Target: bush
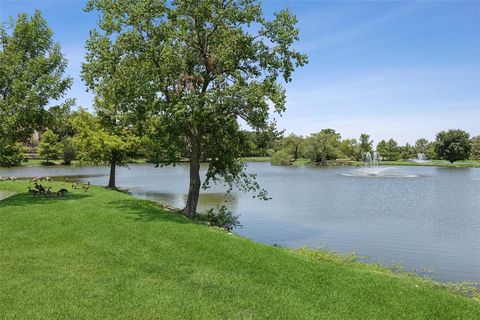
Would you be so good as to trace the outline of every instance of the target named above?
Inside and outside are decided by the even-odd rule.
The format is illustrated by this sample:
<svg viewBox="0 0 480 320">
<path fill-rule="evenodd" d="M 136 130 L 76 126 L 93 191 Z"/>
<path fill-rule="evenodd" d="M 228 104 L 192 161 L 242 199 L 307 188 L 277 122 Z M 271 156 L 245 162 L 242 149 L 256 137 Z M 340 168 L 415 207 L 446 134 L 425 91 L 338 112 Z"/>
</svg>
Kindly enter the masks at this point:
<svg viewBox="0 0 480 320">
<path fill-rule="evenodd" d="M 273 154 L 271 158 L 271 163 L 274 165 L 290 165 L 294 162 L 294 158 L 287 150 L 283 149 L 281 149 Z"/>
<path fill-rule="evenodd" d="M 6 144 L 4 145 L 0 143 L 0 166 L 4 167 L 19 166 L 24 158 L 22 145 L 18 143 L 10 144 Z"/>
<path fill-rule="evenodd" d="M 216 207 L 216 210 L 212 208 L 204 213 L 199 213 L 194 216 L 194 220 L 206 224 L 210 226 L 216 226 L 224 229 L 228 231 L 232 231 L 234 227 L 241 226 L 237 215 L 235 215 L 224 206 Z"/>
</svg>

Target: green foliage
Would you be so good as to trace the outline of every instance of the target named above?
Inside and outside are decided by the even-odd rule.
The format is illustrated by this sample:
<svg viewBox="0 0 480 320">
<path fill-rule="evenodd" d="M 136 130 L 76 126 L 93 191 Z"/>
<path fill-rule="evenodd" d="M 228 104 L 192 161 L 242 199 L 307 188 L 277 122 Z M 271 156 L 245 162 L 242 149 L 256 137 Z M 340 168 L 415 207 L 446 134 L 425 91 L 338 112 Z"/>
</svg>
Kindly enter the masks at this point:
<svg viewBox="0 0 480 320">
<path fill-rule="evenodd" d="M 210 182 L 221 179 L 230 185 L 242 185 L 248 189 L 258 191 L 252 177 L 245 174 L 243 164 L 237 160 L 245 150 L 245 140 L 238 121 L 242 119 L 249 127 L 258 132 L 269 130 L 271 105 L 277 114 L 284 111 L 286 98 L 283 82 L 290 82 L 293 70 L 307 63 L 307 57 L 292 49 L 299 36 L 296 17 L 287 10 L 276 12 L 272 21 L 263 17 L 261 4 L 253 1 L 193 1 L 189 0 L 169 2 L 122 1 L 120 6 L 117 2 L 102 0 L 89 0 L 86 11 L 99 10 L 100 14 L 97 29 L 92 31 L 87 44 L 86 62 L 82 75 L 91 88 L 100 88 L 106 100 L 134 120 L 137 125 L 146 117 L 150 126 L 147 131 L 158 145 L 155 160 L 160 164 L 170 164 L 179 162 L 185 149 L 190 161 L 190 188 L 185 212 L 192 217 L 195 213 L 201 181 L 199 174 L 199 162 L 203 159 L 210 159 L 204 187 L 208 187 Z"/>
<path fill-rule="evenodd" d="M 271 158 L 271 163 L 275 165 L 290 165 L 295 161 L 294 157 L 290 154 L 290 150 L 284 149 L 280 149 L 273 154 Z"/>
<path fill-rule="evenodd" d="M 393 139 L 387 140 L 389 141 L 381 140 L 378 144 L 376 150 L 382 158 L 384 160 L 391 161 L 395 161 L 399 159 L 400 153 L 400 149 L 397 142 Z"/>
<path fill-rule="evenodd" d="M 359 161 L 361 161 L 363 156 L 362 145 L 355 139 L 346 139 L 341 142 L 340 149 L 341 153 L 346 157 L 352 160 Z"/>
<path fill-rule="evenodd" d="M 47 113 L 46 127 L 54 132 L 58 136 L 59 140 L 63 140 L 66 136 L 73 136 L 74 132 L 73 127 L 70 120 L 73 114 L 71 110 L 75 103 L 75 100 L 69 98 L 64 104 L 50 107 Z"/>
<path fill-rule="evenodd" d="M 26 14 L 19 14 L 16 21 L 12 19 L 8 25 L 0 24 L 0 137 L 4 140 L 9 140 L 8 144 L 27 141 L 35 130 L 44 127 L 48 117 L 45 108 L 51 100 L 60 100 L 72 83 L 72 79 L 64 76 L 67 63 L 60 50 L 59 44 L 53 42 L 53 33 L 38 10 L 30 17 Z"/>
<path fill-rule="evenodd" d="M 305 153 L 306 157 L 316 164 L 327 165 L 327 160 L 336 160 L 338 156 L 339 149 L 341 136 L 332 129 L 324 129 L 319 132 L 312 134 L 306 139 L 305 144 Z"/>
<path fill-rule="evenodd" d="M 282 149 L 286 151 L 292 156 L 294 161 L 298 160 L 304 153 L 304 140 L 302 136 L 299 136 L 294 134 L 290 134 L 282 139 L 280 145 Z"/>
<path fill-rule="evenodd" d="M 199 213 L 195 216 L 195 220 L 199 222 L 204 223 L 210 226 L 214 226 L 219 227 L 228 231 L 232 231 L 236 227 L 241 226 L 237 215 L 235 215 L 225 206 L 221 206 L 215 209 L 213 208 L 203 213 Z"/>
<path fill-rule="evenodd" d="M 76 149 L 73 137 L 67 136 L 66 135 L 61 142 L 62 146 L 62 154 L 63 164 L 68 165 L 70 165 L 73 160 L 75 160 L 76 156 Z"/>
<path fill-rule="evenodd" d="M 19 166 L 24 158 L 22 145 L 19 143 L 14 143 L 12 144 L 0 138 L 0 167 L 4 167 Z"/>
<path fill-rule="evenodd" d="M 412 159 L 417 157 L 417 153 L 415 148 L 408 143 L 406 143 L 406 145 L 402 147 L 399 147 L 399 157 L 402 159 Z"/>
<path fill-rule="evenodd" d="M 429 140 L 422 138 L 416 140 L 414 148 L 416 153 L 422 153 L 427 154 L 430 146 Z"/>
<path fill-rule="evenodd" d="M 471 143 L 472 147 L 471 152 L 471 159 L 480 160 L 480 136 L 476 136 L 471 139 Z"/>
<path fill-rule="evenodd" d="M 279 142 L 283 138 L 281 137 L 282 133 L 277 131 L 274 125 L 269 125 L 266 129 L 262 130 L 252 131 L 245 131 L 241 134 L 245 137 L 242 139 L 245 150 L 242 152 L 241 156 L 250 156 L 248 157 L 257 156 L 259 157 L 270 156 L 273 154 L 272 150 L 275 150 L 278 146 Z"/>
<path fill-rule="evenodd" d="M 465 160 L 469 158 L 471 150 L 471 141 L 469 140 L 470 136 L 466 131 L 452 129 L 446 132 L 444 131 L 439 132 L 436 136 L 435 147 L 435 152 L 439 159 L 443 159 L 447 160 L 451 163 L 460 160 Z"/>
<path fill-rule="evenodd" d="M 137 156 L 138 151 L 140 147 L 140 139 L 131 133 L 126 129 L 119 131 L 115 134 L 110 134 L 102 125 L 98 118 L 84 110 L 81 110 L 72 117 L 72 124 L 74 128 L 75 134 L 72 140 L 77 152 L 77 159 L 82 162 L 99 165 L 109 165 L 114 157 L 116 165 L 123 166 L 127 166 L 129 160 Z"/>
<path fill-rule="evenodd" d="M 361 152 L 363 154 L 367 152 L 371 152 L 373 149 L 373 140 L 370 140 L 370 136 L 367 134 L 362 133 L 360 136 L 359 140 Z"/>
<path fill-rule="evenodd" d="M 58 140 L 58 136 L 51 130 L 49 129 L 43 133 L 39 146 L 39 155 L 47 160 L 47 163 L 49 163 L 49 160 L 58 159 L 62 151 L 62 144 Z"/>
</svg>

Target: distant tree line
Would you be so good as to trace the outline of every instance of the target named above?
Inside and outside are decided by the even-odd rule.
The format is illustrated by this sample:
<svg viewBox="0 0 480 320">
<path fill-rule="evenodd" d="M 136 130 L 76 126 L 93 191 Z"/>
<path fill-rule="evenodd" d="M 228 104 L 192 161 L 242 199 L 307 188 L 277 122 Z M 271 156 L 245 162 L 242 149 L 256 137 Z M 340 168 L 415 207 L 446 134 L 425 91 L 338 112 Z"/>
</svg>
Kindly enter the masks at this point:
<svg viewBox="0 0 480 320">
<path fill-rule="evenodd" d="M 273 164 L 288 165 L 300 158 L 305 158 L 318 165 L 327 165 L 334 164 L 336 160 L 363 161 L 366 153 L 377 152 L 381 160 L 392 161 L 407 159 L 416 159 L 420 153 L 430 160 L 446 160 L 452 163 L 456 161 L 469 159 L 476 160 L 480 159 L 480 136 L 471 138 L 467 132 L 453 129 L 437 133 L 435 141 L 429 141 L 424 138 L 417 139 L 414 145 L 407 143 L 403 146 L 393 139 L 379 141 L 376 145 L 369 135 L 362 133 L 358 139 L 342 139 L 340 134 L 332 129 L 325 129 L 305 137 L 292 134 L 283 136 L 270 140 L 266 154 L 270 155 Z"/>
</svg>

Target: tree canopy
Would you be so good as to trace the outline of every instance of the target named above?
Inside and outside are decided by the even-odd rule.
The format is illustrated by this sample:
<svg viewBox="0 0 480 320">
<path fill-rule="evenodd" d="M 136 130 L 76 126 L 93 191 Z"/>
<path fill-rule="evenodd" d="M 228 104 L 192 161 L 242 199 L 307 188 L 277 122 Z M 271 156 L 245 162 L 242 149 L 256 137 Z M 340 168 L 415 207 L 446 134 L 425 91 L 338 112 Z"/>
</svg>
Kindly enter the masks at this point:
<svg viewBox="0 0 480 320">
<path fill-rule="evenodd" d="M 53 33 L 38 10 L 30 17 L 26 14 L 19 14 L 17 20 L 11 19 L 9 24 L 0 26 L 0 145 L 10 144 L 29 139 L 34 130 L 42 126 L 47 118 L 46 107 L 49 103 L 60 100 L 72 83 L 72 79 L 64 75 L 67 62 L 61 53 L 60 44 L 53 42 Z"/>
<path fill-rule="evenodd" d="M 140 142 L 139 138 L 131 134 L 127 129 L 119 130 L 112 134 L 104 128 L 99 118 L 83 110 L 81 110 L 72 117 L 72 122 L 75 132 L 72 141 L 77 151 L 76 157 L 80 161 L 86 163 L 106 165 L 111 165 L 113 155 L 115 162 L 114 170 L 116 166 L 127 166 L 129 161 L 133 158 L 137 156 L 140 146 Z M 115 171 L 111 172 L 108 188 L 115 188 Z"/>
<path fill-rule="evenodd" d="M 210 159 L 204 187 L 211 181 L 221 178 L 229 184 L 241 183 L 245 186 L 254 186 L 244 173 L 244 166 L 238 159 L 243 149 L 239 118 L 254 130 L 264 130 L 268 128 L 271 104 L 276 112 L 281 113 L 285 108 L 285 91 L 282 84 L 290 81 L 293 71 L 307 62 L 306 56 L 294 50 L 292 45 L 299 39 L 295 16 L 286 9 L 275 13 L 273 20 L 264 19 L 260 3 L 256 1 L 185 0 L 172 2 L 162 1 L 134 2 L 130 1 L 90 0 L 86 9 L 101 11 L 97 30 L 92 31 L 88 45 L 90 58 L 99 66 L 108 65 L 111 57 L 105 57 L 112 52 L 121 59 L 115 62 L 118 69 L 136 71 L 123 74 L 128 83 L 130 95 L 122 95 L 122 106 L 135 116 L 147 110 L 152 127 L 151 131 L 160 152 L 157 160 L 161 165 L 179 162 L 182 150 L 187 150 L 190 161 L 190 184 L 185 213 L 191 217 L 195 214 L 201 183 L 199 172 L 201 158 Z M 99 83 L 110 73 L 93 68 L 92 82 Z M 148 110 L 139 109 L 138 100 L 148 105 Z"/>
<path fill-rule="evenodd" d="M 389 161 L 393 161 L 398 160 L 398 159 L 400 155 L 400 149 L 397 142 L 393 139 L 389 139 L 388 141 L 382 140 L 378 143 L 376 150 L 382 158 L 383 159 Z"/>
<path fill-rule="evenodd" d="M 305 151 L 306 156 L 314 163 L 325 165 L 327 164 L 327 160 L 333 160 L 337 159 L 338 155 L 338 151 L 340 146 L 340 134 L 336 133 L 334 129 L 324 129 L 319 132 L 312 134 L 307 138 L 305 144 L 306 144 Z"/>
<path fill-rule="evenodd" d="M 47 163 L 49 163 L 49 160 L 58 159 L 62 151 L 62 147 L 60 143 L 57 135 L 53 131 L 49 129 L 43 133 L 42 139 L 39 146 L 39 155 L 44 158 L 45 158 Z"/>
<path fill-rule="evenodd" d="M 439 132 L 436 136 L 435 147 L 435 152 L 439 158 L 447 160 L 452 163 L 459 160 L 465 160 L 469 158 L 471 150 L 471 142 L 469 139 L 470 137 L 468 133 L 462 130 L 458 130 L 451 129 L 451 130 Z"/>
</svg>

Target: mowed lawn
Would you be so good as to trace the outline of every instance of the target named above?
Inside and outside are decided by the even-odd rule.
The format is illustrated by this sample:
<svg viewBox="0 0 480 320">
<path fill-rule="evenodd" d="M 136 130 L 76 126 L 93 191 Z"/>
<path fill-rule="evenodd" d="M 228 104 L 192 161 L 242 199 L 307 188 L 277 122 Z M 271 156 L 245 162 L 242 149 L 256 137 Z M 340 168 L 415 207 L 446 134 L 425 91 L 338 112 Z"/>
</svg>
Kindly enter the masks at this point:
<svg viewBox="0 0 480 320">
<path fill-rule="evenodd" d="M 326 259 L 318 259 L 287 249 L 263 245 L 218 229 L 191 223 L 184 218 L 168 212 L 148 201 L 140 200 L 124 193 L 93 187 L 87 192 L 80 190 L 73 191 L 63 198 L 34 197 L 26 193 L 28 181 L 10 182 L 0 182 L 0 189 L 18 193 L 0 202 L 0 319 L 480 319 L 480 303 L 476 300 L 459 295 L 427 281 Z M 67 185 L 58 182 L 52 184 L 54 190 Z"/>
</svg>

